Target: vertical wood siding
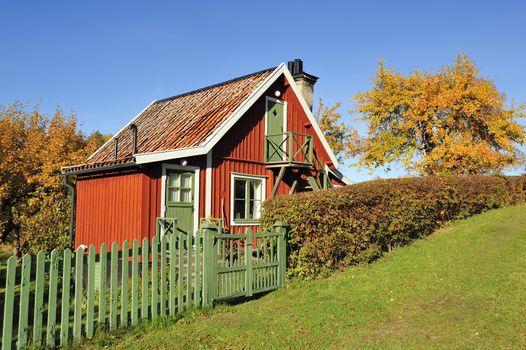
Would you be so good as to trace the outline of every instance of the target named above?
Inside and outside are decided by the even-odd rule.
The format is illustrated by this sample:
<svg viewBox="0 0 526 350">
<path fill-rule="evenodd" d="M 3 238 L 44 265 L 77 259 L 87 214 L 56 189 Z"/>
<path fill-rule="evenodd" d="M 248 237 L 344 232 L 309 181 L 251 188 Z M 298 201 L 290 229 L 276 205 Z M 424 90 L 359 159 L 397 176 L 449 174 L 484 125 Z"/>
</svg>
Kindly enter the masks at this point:
<svg viewBox="0 0 526 350">
<path fill-rule="evenodd" d="M 99 245 L 106 242 L 140 239 L 144 236 L 141 229 L 142 218 L 145 214 L 142 209 L 142 196 L 143 174 L 136 171 L 129 171 L 120 173 L 79 177 L 77 181 L 77 206 L 76 227 L 75 246 L 92 244 Z"/>
</svg>

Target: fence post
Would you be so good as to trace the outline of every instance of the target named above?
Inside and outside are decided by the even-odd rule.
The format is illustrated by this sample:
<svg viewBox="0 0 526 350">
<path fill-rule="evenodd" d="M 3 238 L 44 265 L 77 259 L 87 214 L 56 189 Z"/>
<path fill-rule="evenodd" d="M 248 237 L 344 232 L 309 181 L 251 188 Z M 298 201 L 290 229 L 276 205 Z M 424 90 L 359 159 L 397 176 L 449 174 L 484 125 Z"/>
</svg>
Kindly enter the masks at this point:
<svg viewBox="0 0 526 350">
<path fill-rule="evenodd" d="M 215 236 L 218 231 L 217 225 L 206 223 L 201 226 L 203 234 L 203 281 L 202 285 L 203 291 L 203 305 L 206 307 L 212 307 L 213 301 L 217 294 L 217 276 L 216 272 L 217 258 Z"/>
<path fill-rule="evenodd" d="M 246 265 L 245 288 L 245 292 L 246 296 L 252 296 L 253 282 L 253 269 L 252 265 L 253 261 L 253 249 L 252 245 L 253 237 L 251 228 L 246 228 L 245 232 L 247 236 L 245 242 L 245 261 Z"/>
<path fill-rule="evenodd" d="M 277 253 L 278 257 L 279 267 L 278 279 L 280 287 L 284 286 L 285 282 L 285 278 L 286 266 L 287 263 L 286 258 L 286 252 L 287 234 L 289 227 L 287 223 L 280 221 L 276 221 L 273 226 L 275 232 L 280 234 L 278 238 L 277 247 L 278 252 Z"/>
</svg>

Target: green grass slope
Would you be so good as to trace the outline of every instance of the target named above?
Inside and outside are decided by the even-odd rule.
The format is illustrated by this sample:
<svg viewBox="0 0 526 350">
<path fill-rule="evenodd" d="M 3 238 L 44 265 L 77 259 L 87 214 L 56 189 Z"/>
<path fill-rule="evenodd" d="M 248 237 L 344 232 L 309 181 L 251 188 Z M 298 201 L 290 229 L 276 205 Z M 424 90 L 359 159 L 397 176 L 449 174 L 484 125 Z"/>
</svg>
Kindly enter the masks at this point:
<svg viewBox="0 0 526 350">
<path fill-rule="evenodd" d="M 377 349 L 482 348 L 526 348 L 526 207 L 520 206 L 496 210 L 459 222 L 409 246 L 395 251 L 371 265 L 349 269 L 330 278 L 292 285 L 258 299 L 235 306 L 223 306 L 207 313 L 195 312 L 174 323 L 163 326 L 156 325 L 144 326 L 118 335 L 106 336 L 85 345 L 90 348 L 103 345 L 125 349 L 226 348 L 316 349 L 321 348 Z"/>
</svg>

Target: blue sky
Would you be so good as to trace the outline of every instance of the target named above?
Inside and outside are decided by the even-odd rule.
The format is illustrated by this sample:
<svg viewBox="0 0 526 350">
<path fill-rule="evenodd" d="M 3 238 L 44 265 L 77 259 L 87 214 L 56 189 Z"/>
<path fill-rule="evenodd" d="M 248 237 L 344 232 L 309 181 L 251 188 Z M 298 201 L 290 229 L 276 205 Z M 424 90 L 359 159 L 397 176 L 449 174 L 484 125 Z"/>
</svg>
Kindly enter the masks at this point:
<svg viewBox="0 0 526 350">
<path fill-rule="evenodd" d="M 378 59 L 384 59 L 386 64 L 404 72 L 417 68 L 432 71 L 452 62 L 459 53 L 465 52 L 475 60 L 483 76 L 493 79 L 499 89 L 518 102 L 526 102 L 526 1 L 261 1 L 209 1 L 5 1 L 0 2 L 0 105 L 17 101 L 40 102 L 44 111 L 51 114 L 57 106 L 76 114 L 85 134 L 97 129 L 105 133 L 114 133 L 151 101 L 222 81 L 297 58 L 303 58 L 306 71 L 321 77 L 315 88 L 315 98 L 321 97 L 328 102 L 343 101 L 342 113 L 348 120 L 353 106 L 350 99 L 356 92 L 369 90 Z M 358 181 L 378 176 L 397 176 L 403 173 L 397 170 L 388 174 L 381 170 L 371 175 L 367 171 L 344 167 L 344 171 L 351 179 Z"/>
</svg>

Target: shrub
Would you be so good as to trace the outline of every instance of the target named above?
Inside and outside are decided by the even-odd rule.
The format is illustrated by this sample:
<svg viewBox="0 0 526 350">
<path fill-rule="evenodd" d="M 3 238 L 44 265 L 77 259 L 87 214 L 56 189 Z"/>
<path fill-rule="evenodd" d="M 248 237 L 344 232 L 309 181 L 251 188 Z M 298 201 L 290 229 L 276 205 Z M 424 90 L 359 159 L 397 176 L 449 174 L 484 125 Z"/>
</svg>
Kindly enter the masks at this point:
<svg viewBox="0 0 526 350">
<path fill-rule="evenodd" d="M 269 228 L 274 221 L 279 220 L 288 222 L 291 228 L 288 240 L 289 265 L 288 276 L 301 276 L 314 275 L 343 266 L 347 266 L 376 258 L 383 252 L 429 234 L 448 221 L 467 217 L 489 209 L 525 202 L 526 194 L 526 177 L 508 177 L 467 175 L 465 176 L 436 176 L 369 181 L 339 188 L 315 192 L 302 193 L 274 198 L 265 202 L 262 219 L 262 228 Z"/>
</svg>

